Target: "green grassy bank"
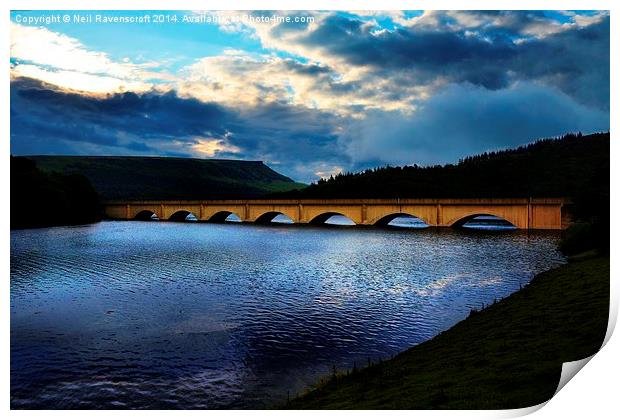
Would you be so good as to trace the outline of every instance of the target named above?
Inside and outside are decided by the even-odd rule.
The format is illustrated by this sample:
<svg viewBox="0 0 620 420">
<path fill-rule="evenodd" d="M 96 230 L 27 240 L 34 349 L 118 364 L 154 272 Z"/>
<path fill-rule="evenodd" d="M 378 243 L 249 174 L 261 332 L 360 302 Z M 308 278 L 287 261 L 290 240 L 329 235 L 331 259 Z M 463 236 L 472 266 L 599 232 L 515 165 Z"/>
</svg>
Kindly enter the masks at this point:
<svg viewBox="0 0 620 420">
<path fill-rule="evenodd" d="M 289 402 L 285 408 L 298 409 L 507 409 L 536 405 L 551 398 L 559 381 L 562 363 L 583 358 L 593 354 L 600 348 L 606 332 L 608 317 L 610 274 L 609 257 L 592 254 L 583 254 L 563 266 L 536 276 L 528 286 L 501 301 L 471 315 L 466 319 L 431 340 L 414 347 L 391 359 L 351 373 L 330 378 L 316 389 Z"/>
</svg>

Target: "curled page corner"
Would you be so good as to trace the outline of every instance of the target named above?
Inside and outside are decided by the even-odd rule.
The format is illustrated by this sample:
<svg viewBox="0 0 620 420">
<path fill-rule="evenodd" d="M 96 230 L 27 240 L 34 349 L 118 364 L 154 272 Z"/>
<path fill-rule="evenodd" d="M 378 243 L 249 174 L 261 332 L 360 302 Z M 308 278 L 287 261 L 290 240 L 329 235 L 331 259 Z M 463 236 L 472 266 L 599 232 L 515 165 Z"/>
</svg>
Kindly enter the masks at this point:
<svg viewBox="0 0 620 420">
<path fill-rule="evenodd" d="M 613 289 L 610 292 L 610 306 L 608 318 L 608 326 L 606 334 L 602 344 L 601 349 L 605 346 L 611 337 L 615 329 L 616 324 L 618 316 L 618 303 L 615 297 L 616 295 Z"/>
<path fill-rule="evenodd" d="M 561 376 L 558 385 L 554 394 L 554 396 L 582 369 L 595 355 L 596 353 L 592 355 L 583 359 L 563 363 L 562 367 Z"/>
<path fill-rule="evenodd" d="M 526 416 L 535 412 L 541 409 L 548 404 L 551 400 L 594 356 L 596 353 L 583 359 L 563 363 L 560 380 L 553 396 L 548 400 L 536 405 L 517 409 L 507 410 L 503 413 L 506 415 L 501 418 L 514 418 Z"/>
<path fill-rule="evenodd" d="M 533 406 L 510 410 L 505 410 L 503 418 L 514 418 L 526 416 L 535 412 L 543 408 L 554 397 L 597 353 L 583 359 L 563 363 L 560 379 L 557 387 L 552 397 L 548 400 Z"/>
<path fill-rule="evenodd" d="M 617 319 L 618 309 L 617 305 L 613 304 L 613 296 L 612 294 L 610 305 L 608 323 L 607 331 L 600 349 L 595 353 L 588 357 L 579 360 L 563 363 L 560 380 L 556 389 L 554 396 L 591 360 L 598 352 L 602 350 L 609 340 L 615 329 Z"/>
<path fill-rule="evenodd" d="M 611 304 L 609 312 L 608 328 L 602 344 L 598 351 L 588 357 L 578 360 L 563 363 L 560 379 L 557 387 L 552 398 L 544 402 L 534 406 L 512 410 L 508 410 L 507 414 L 507 418 L 511 418 L 525 416 L 537 411 L 544 407 L 552 399 L 598 352 L 602 350 L 609 340 L 615 329 L 617 318 L 617 305 Z"/>
<path fill-rule="evenodd" d="M 515 409 L 506 410 L 502 411 L 500 418 L 506 418 L 504 419 L 523 417 L 531 414 L 543 408 L 550 400 L 548 400 L 533 406 Z"/>
</svg>

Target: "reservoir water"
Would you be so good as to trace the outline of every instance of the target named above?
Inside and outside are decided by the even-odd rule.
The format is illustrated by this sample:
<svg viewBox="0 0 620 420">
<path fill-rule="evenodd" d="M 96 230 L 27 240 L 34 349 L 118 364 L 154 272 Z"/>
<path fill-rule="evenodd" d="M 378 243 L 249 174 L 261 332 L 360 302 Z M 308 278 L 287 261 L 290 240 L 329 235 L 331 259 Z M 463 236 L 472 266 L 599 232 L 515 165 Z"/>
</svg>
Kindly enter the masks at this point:
<svg viewBox="0 0 620 420">
<path fill-rule="evenodd" d="M 11 231 L 10 303 L 11 341 L 11 407 L 16 408 L 263 408 L 287 401 L 336 369 L 343 370 L 392 356 L 443 331 L 476 310 L 514 292 L 540 272 L 560 265 L 565 260 L 556 250 L 558 232 L 486 231 L 337 227 L 259 226 L 236 223 L 216 224 L 148 222 L 101 222 L 94 225 Z"/>
</svg>

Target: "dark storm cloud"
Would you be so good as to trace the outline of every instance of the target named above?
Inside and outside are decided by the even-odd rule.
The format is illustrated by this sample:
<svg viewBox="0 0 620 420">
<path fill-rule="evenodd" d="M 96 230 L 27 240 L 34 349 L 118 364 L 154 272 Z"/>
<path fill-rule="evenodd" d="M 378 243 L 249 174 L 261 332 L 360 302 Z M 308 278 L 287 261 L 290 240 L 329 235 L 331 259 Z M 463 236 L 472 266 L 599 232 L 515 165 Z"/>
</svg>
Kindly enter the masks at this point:
<svg viewBox="0 0 620 420">
<path fill-rule="evenodd" d="M 263 160 L 295 179 L 309 180 L 314 178 L 313 162 L 321 165 L 326 162 L 346 160 L 346 156 L 336 150 L 337 137 L 331 132 L 338 121 L 330 114 L 286 104 L 270 103 L 239 111 L 189 98 L 181 98 L 173 91 L 162 93 L 153 92 L 138 94 L 130 92 L 99 97 L 65 91 L 32 79 L 19 78 L 11 82 L 11 153 L 16 155 L 39 154 L 141 154 L 187 156 L 195 154 L 190 147 L 198 145 L 200 138 L 219 139 L 226 145 L 238 149 L 239 153 L 221 152 L 213 157 Z"/>
<path fill-rule="evenodd" d="M 557 136 L 570 132 L 582 132 L 609 131 L 609 113 L 588 107 L 555 89 L 543 85 L 525 82 L 509 89 L 489 90 L 471 85 L 452 85 L 427 101 L 413 114 L 408 116 L 397 112 L 373 112 L 364 120 L 351 122 L 340 139 L 341 147 L 347 150 L 353 160 L 353 168 L 359 169 L 390 164 L 430 164 L 455 162 L 466 155 L 518 146 L 540 138 Z"/>
<path fill-rule="evenodd" d="M 223 134 L 225 130 L 221 123 L 226 118 L 226 111 L 216 104 L 204 103 L 197 100 L 180 98 L 172 91 L 162 94 L 154 92 L 139 94 L 131 92 L 112 94 L 102 97 L 93 96 L 60 90 L 35 80 L 22 78 L 11 82 L 11 99 L 12 119 L 15 134 L 45 135 L 50 124 L 54 124 L 56 135 L 66 134 L 67 140 L 88 141 L 103 144 L 117 145 L 116 137 L 96 133 L 125 131 L 143 138 L 162 138 L 193 135 L 204 135 L 210 133 L 214 135 Z M 33 133 L 31 124 L 43 125 L 41 133 Z M 76 126 L 86 131 L 72 130 Z"/>
<path fill-rule="evenodd" d="M 482 30 L 486 32 L 490 29 L 494 33 L 499 33 L 513 37 L 519 36 L 529 33 L 532 29 L 542 26 L 555 26 L 560 24 L 555 16 L 547 11 L 540 10 L 526 11 L 494 10 L 474 10 L 472 11 L 442 11 L 435 12 L 436 21 L 431 25 L 425 25 L 424 22 L 420 22 L 419 26 L 432 26 L 434 30 L 448 31 L 468 29 L 469 30 Z M 556 12 L 555 15 L 561 14 L 561 12 Z M 466 23 L 462 22 L 465 19 Z"/>
<path fill-rule="evenodd" d="M 601 22 L 581 29 L 565 31 L 543 39 L 530 41 L 522 45 L 518 59 L 512 67 L 518 74 L 520 78 L 539 80 L 559 88 L 564 92 L 585 104 L 595 106 L 605 110 L 609 110 L 610 78 L 610 56 L 609 45 L 610 35 L 609 16 Z"/>
<path fill-rule="evenodd" d="M 238 122 L 230 126 L 234 134 L 229 137 L 230 143 L 247 151 L 257 158 L 270 163 L 273 168 L 298 180 L 308 182 L 317 178 L 316 172 L 322 167 L 349 166 L 350 158 L 338 145 L 338 137 L 334 132 L 334 128 L 343 122 L 340 118 L 329 113 L 283 103 L 270 103 L 240 111 Z"/>
<path fill-rule="evenodd" d="M 388 79 L 399 75 L 411 84 L 428 84 L 440 78 L 452 83 L 469 83 L 491 89 L 505 88 L 516 80 L 539 80 L 561 89 L 581 102 L 605 109 L 609 109 L 609 16 L 603 17 L 600 22 L 581 28 L 576 26 L 537 39 L 530 33 L 558 26 L 558 22 L 547 17 L 541 12 L 458 12 L 470 18 L 479 18 L 480 25 L 459 26 L 452 15 L 439 15 L 433 25 L 421 24 L 406 28 L 397 28 L 392 31 L 377 31 L 378 27 L 360 20 L 339 15 L 332 15 L 323 20 L 318 28 L 298 38 L 297 42 L 304 46 L 321 49 L 331 55 L 346 60 L 350 65 L 370 67 L 375 73 Z M 493 18 L 494 25 L 487 24 L 484 18 Z"/>
<path fill-rule="evenodd" d="M 316 76 L 327 75 L 331 74 L 333 70 L 325 66 L 321 66 L 316 64 L 304 64 L 297 61 L 291 59 L 287 59 L 282 61 L 283 64 L 286 70 L 301 75 Z"/>
<path fill-rule="evenodd" d="M 353 65 L 369 65 L 401 69 L 405 68 L 434 69 L 438 66 L 448 63 L 466 62 L 477 59 L 486 61 L 509 58 L 515 54 L 514 45 L 503 36 L 496 36 L 492 44 L 477 37 L 467 37 L 459 33 L 432 31 L 416 31 L 404 28 L 376 33 L 377 28 L 361 21 L 336 15 L 326 18 L 318 29 L 309 33 L 302 43 L 308 45 L 323 45 L 329 52 L 346 59 Z"/>
</svg>

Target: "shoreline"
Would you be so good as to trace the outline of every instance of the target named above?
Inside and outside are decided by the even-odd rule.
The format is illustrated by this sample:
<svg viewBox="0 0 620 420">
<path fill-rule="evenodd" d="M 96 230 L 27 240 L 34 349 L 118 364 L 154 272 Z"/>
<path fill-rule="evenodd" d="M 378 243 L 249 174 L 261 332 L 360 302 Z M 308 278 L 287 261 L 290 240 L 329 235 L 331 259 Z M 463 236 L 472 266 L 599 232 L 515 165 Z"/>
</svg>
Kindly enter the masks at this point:
<svg viewBox="0 0 620 420">
<path fill-rule="evenodd" d="M 431 339 L 404 351 L 392 358 L 349 373 L 338 373 L 322 380 L 315 388 L 287 402 L 283 409 L 505 409 L 529 407 L 547 401 L 553 396 L 560 378 L 562 363 L 587 357 L 597 352 L 602 344 L 607 329 L 609 302 L 609 256 L 589 252 L 570 258 L 567 263 L 557 268 L 538 274 L 520 290 L 479 311 L 474 311 L 465 319 Z"/>
</svg>

